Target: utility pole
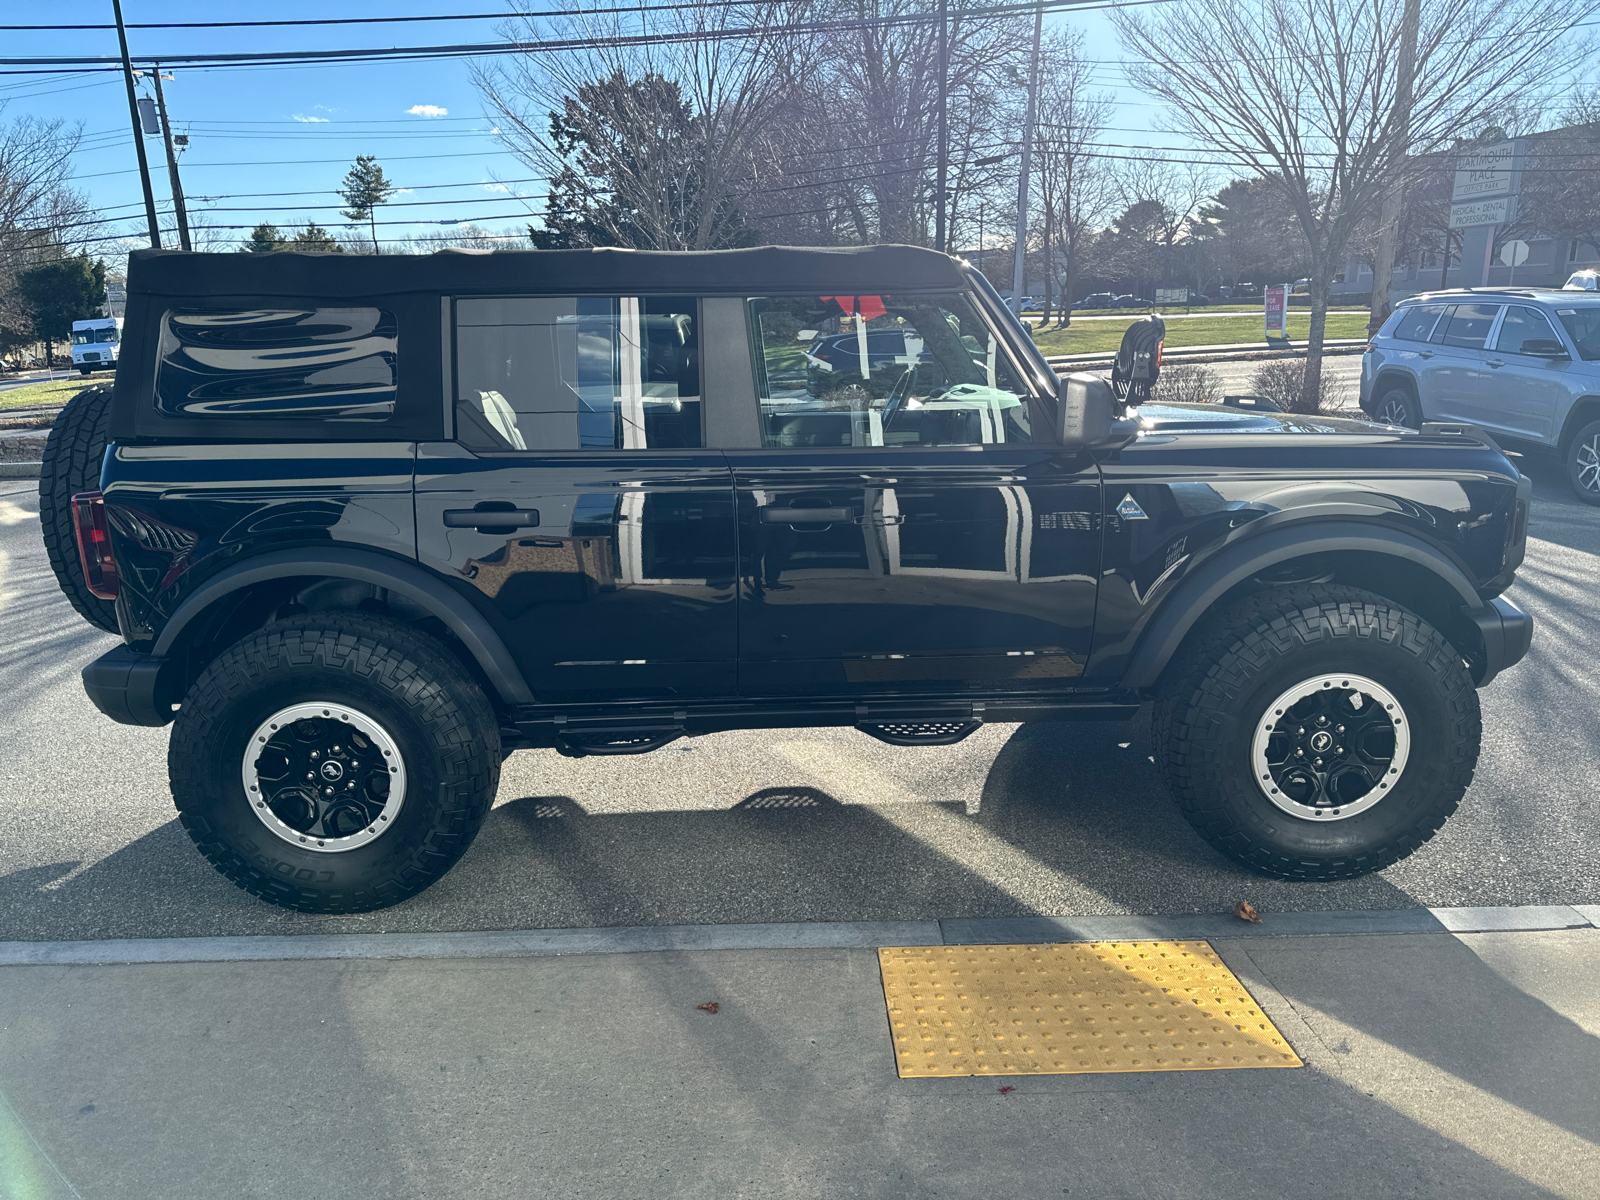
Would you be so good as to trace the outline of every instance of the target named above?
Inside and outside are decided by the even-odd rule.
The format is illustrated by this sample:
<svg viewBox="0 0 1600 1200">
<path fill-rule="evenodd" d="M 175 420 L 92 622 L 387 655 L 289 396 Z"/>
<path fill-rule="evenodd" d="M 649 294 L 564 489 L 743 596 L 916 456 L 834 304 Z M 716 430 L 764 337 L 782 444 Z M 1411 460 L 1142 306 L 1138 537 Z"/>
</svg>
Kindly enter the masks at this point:
<svg viewBox="0 0 1600 1200">
<path fill-rule="evenodd" d="M 1042 0 L 1036 8 L 1035 30 L 1033 36 L 1020 172 L 1019 176 L 1012 306 L 1013 311 L 1021 318 L 1022 296 L 1025 283 L 1025 267 L 1026 235 L 1032 144 L 1036 114 L 1036 98 L 1039 74 L 1043 8 Z"/>
<path fill-rule="evenodd" d="M 147 218 L 149 238 L 152 248 L 161 248 L 158 218 L 149 173 L 149 168 L 144 146 L 133 74 L 122 13 L 119 0 L 112 0 L 125 78 L 126 89 Z"/>
<path fill-rule="evenodd" d="M 938 85 L 935 248 L 942 253 L 948 253 L 947 228 L 948 123 L 947 119 L 948 83 L 948 41 L 947 22 L 948 0 L 940 0 L 938 38 Z"/>
<path fill-rule="evenodd" d="M 192 250 L 190 239 L 184 195 L 181 185 L 171 129 L 163 94 L 161 67 L 156 63 L 152 72 L 159 116 L 163 138 L 180 244 L 184 251 Z"/>
<path fill-rule="evenodd" d="M 1405 172 L 1401 170 L 1409 144 L 1409 125 L 1414 96 L 1416 48 L 1420 18 L 1420 0 L 1405 0 L 1397 56 L 1397 74 L 1395 100 L 1394 139 L 1388 158 L 1390 179 L 1380 211 L 1379 234 L 1373 267 L 1373 283 L 1369 319 L 1369 334 L 1375 333 L 1388 316 Z M 1449 250 L 1447 237 L 1444 257 L 1448 264 Z"/>
</svg>

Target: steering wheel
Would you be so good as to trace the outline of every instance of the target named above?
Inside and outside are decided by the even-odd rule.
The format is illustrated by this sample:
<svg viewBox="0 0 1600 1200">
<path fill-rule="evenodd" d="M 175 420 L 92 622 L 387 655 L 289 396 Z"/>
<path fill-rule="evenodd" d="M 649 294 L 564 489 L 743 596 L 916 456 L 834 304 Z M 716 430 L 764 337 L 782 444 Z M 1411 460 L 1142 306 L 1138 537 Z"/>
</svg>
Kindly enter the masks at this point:
<svg viewBox="0 0 1600 1200">
<path fill-rule="evenodd" d="M 910 365 L 893 387 L 881 415 L 881 426 L 886 431 L 893 419 L 897 416 L 909 394 L 916 375 L 916 364 Z"/>
</svg>

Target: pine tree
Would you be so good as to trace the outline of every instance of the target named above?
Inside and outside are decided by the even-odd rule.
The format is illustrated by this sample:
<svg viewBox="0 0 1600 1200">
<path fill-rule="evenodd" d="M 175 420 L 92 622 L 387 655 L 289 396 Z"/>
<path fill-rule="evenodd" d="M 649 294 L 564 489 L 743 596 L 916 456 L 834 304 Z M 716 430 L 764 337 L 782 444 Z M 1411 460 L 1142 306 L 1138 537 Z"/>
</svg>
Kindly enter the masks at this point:
<svg viewBox="0 0 1600 1200">
<path fill-rule="evenodd" d="M 255 227 L 248 239 L 241 243 L 240 250 L 247 253 L 264 253 L 286 249 L 286 243 L 277 227 L 268 223 L 262 223 Z"/>
<path fill-rule="evenodd" d="M 301 230 L 295 233 L 290 244 L 293 249 L 299 251 L 334 253 L 342 253 L 342 249 L 330 232 L 320 226 L 313 220 Z"/>
<path fill-rule="evenodd" d="M 374 156 L 358 155 L 353 166 L 346 176 L 339 193 L 349 207 L 341 213 L 350 222 L 367 221 L 371 230 L 374 253 L 380 253 L 376 232 L 375 212 L 376 206 L 385 202 L 397 189 L 389 183 Z"/>
<path fill-rule="evenodd" d="M 75 256 L 64 257 L 18 274 L 18 289 L 28 309 L 35 331 L 45 342 L 47 363 L 53 362 L 54 342 L 70 340 L 72 322 L 98 316 L 106 299 L 105 280 L 105 263 L 101 260 L 91 260 L 85 251 Z"/>
</svg>

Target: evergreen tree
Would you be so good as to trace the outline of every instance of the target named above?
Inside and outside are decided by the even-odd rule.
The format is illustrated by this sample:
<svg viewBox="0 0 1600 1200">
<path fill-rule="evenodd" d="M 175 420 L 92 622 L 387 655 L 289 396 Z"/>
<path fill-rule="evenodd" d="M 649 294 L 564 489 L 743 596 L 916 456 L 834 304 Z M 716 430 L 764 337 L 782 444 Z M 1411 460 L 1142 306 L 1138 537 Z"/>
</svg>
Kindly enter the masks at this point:
<svg viewBox="0 0 1600 1200">
<path fill-rule="evenodd" d="M 29 311 L 35 332 L 45 341 L 47 363 L 53 359 L 53 345 L 56 340 L 70 340 L 72 322 L 98 316 L 106 299 L 104 261 L 90 259 L 86 252 L 40 265 L 18 274 L 18 288 Z"/>
<path fill-rule="evenodd" d="M 295 233 L 290 244 L 291 249 L 299 251 L 334 253 L 342 253 L 342 249 L 330 232 L 320 226 L 313 220 L 301 230 Z"/>
<path fill-rule="evenodd" d="M 253 229 L 248 239 L 241 243 L 240 250 L 247 253 L 265 253 L 285 249 L 287 244 L 277 227 L 268 223 L 261 223 Z"/>
<path fill-rule="evenodd" d="M 380 253 L 376 232 L 375 211 L 377 206 L 387 201 L 397 189 L 386 179 L 382 168 L 377 162 L 375 156 L 359 155 L 345 178 L 339 193 L 349 207 L 341 213 L 350 222 L 368 221 L 371 232 L 374 253 Z"/>
</svg>

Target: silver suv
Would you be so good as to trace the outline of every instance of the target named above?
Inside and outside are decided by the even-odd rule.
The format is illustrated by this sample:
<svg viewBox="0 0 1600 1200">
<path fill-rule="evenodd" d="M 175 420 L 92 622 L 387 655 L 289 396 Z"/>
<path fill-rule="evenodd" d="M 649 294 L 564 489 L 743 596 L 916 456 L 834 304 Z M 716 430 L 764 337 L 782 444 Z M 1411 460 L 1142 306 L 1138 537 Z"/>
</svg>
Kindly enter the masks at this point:
<svg viewBox="0 0 1600 1200">
<path fill-rule="evenodd" d="M 1515 450 L 1541 446 L 1560 452 L 1575 493 L 1588 503 L 1600 505 L 1600 293 L 1549 289 L 1475 288 L 1425 294 L 1403 300 L 1369 344 L 1362 360 L 1360 407 L 1379 421 L 1418 428 L 1424 421 L 1468 423 L 1480 427 Z"/>
</svg>

